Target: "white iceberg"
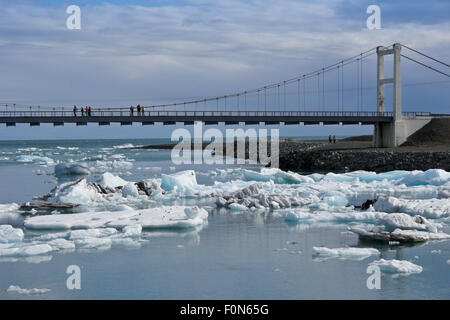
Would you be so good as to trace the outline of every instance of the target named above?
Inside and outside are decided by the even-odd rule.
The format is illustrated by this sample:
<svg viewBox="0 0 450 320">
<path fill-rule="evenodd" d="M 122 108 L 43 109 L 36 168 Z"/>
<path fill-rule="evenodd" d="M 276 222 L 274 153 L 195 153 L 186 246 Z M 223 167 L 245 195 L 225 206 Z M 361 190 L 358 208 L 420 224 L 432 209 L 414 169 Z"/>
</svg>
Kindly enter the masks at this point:
<svg viewBox="0 0 450 320">
<path fill-rule="evenodd" d="M 50 245 L 46 244 L 25 244 L 21 246 L 5 245 L 0 245 L 0 257 L 25 257 L 46 254 L 53 251 L 53 249 Z"/>
<path fill-rule="evenodd" d="M 432 232 L 437 232 L 437 226 L 440 225 L 430 223 L 428 220 L 418 215 L 413 217 L 407 214 L 403 213 L 391 213 L 386 215 L 379 220 L 383 223 L 388 227 L 395 229 L 411 229 L 424 230 L 428 230 Z"/>
<path fill-rule="evenodd" d="M 313 253 L 320 261 L 329 259 L 333 258 L 337 258 L 343 260 L 355 260 L 360 261 L 365 259 L 371 256 L 380 254 L 379 250 L 372 248 L 358 248 L 354 247 L 340 248 L 334 248 L 332 249 L 324 247 L 313 247 Z"/>
<path fill-rule="evenodd" d="M 161 188 L 167 191 L 175 190 L 180 191 L 193 188 L 197 186 L 197 183 L 195 171 L 191 170 L 183 171 L 169 175 L 163 174 L 161 176 L 162 181 L 161 182 Z"/>
<path fill-rule="evenodd" d="M 83 239 L 87 237 L 92 237 L 99 238 L 108 237 L 110 236 L 118 233 L 117 229 L 113 228 L 95 228 L 97 229 L 76 230 L 71 231 L 69 234 L 68 239 L 72 240 L 76 240 Z"/>
<path fill-rule="evenodd" d="M 99 182 L 103 187 L 114 189 L 114 188 L 119 187 L 126 185 L 129 182 L 109 172 L 104 172 L 106 173 L 103 173 Z"/>
<path fill-rule="evenodd" d="M 47 165 L 52 165 L 54 164 L 54 160 L 48 157 L 39 156 L 31 155 L 21 155 L 14 158 L 14 161 L 24 163 L 37 163 Z"/>
<path fill-rule="evenodd" d="M 52 249 L 56 251 L 61 250 L 70 250 L 75 249 L 75 243 L 72 241 L 71 241 L 64 239 L 55 239 L 48 242 L 48 245 L 50 245 Z"/>
<path fill-rule="evenodd" d="M 201 225 L 206 221 L 208 214 L 206 210 L 196 207 L 189 207 L 189 212 L 190 217 L 187 216 L 185 210 L 188 207 L 180 206 L 168 206 L 166 207 L 160 207 L 142 210 L 134 210 L 113 212 L 109 211 L 103 212 L 90 212 L 75 214 L 65 214 L 29 217 L 25 220 L 24 224 L 27 229 L 42 230 L 90 229 L 97 228 L 116 228 L 121 229 L 127 226 L 139 224 L 144 228 L 189 228 Z"/>
<path fill-rule="evenodd" d="M 12 294 L 26 295 L 27 296 L 44 294 L 49 292 L 52 290 L 48 289 L 44 288 L 45 289 L 40 289 L 36 288 L 30 289 L 21 288 L 20 286 L 16 286 L 12 285 L 8 287 L 7 292 L 7 293 Z"/>
<path fill-rule="evenodd" d="M 131 183 L 131 182 L 124 185 L 122 191 L 122 195 L 125 197 L 137 197 L 139 196 L 139 192 L 137 188 L 135 183 Z"/>
<path fill-rule="evenodd" d="M 14 228 L 10 225 L 0 225 L 0 243 L 4 243 L 19 242 L 23 240 L 24 236 L 23 230 L 18 228 Z"/>
<path fill-rule="evenodd" d="M 399 212 L 406 213 L 412 215 L 420 215 L 427 218 L 433 218 L 433 219 L 445 217 L 450 216 L 450 199 L 422 199 L 416 200 L 404 199 L 400 199 L 393 197 L 382 197 L 377 200 L 373 206 L 375 210 L 380 211 L 391 213 Z"/>
<path fill-rule="evenodd" d="M 423 267 L 420 266 L 408 261 L 404 260 L 389 260 L 382 259 L 372 262 L 368 265 L 374 266 L 378 266 L 382 272 L 393 274 L 400 274 L 404 275 L 417 274 L 423 272 Z"/>
</svg>

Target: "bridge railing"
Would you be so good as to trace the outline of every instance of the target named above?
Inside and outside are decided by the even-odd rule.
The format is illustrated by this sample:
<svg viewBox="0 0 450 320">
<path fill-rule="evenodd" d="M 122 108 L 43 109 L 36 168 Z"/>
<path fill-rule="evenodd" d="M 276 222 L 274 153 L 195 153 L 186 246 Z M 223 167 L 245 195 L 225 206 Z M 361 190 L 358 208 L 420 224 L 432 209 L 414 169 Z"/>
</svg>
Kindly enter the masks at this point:
<svg viewBox="0 0 450 320">
<path fill-rule="evenodd" d="M 93 117 L 140 117 L 144 116 L 153 117 L 171 116 L 176 117 L 250 117 L 254 116 L 257 117 L 334 117 L 338 116 L 347 117 L 392 117 L 394 113 L 390 112 L 362 111 L 256 111 L 218 110 L 214 111 L 210 110 L 191 111 L 169 110 L 147 110 L 138 113 L 136 110 L 132 113 L 128 110 L 124 109 L 93 109 L 90 116 Z M 0 117 L 56 117 L 74 117 L 74 112 L 66 110 L 14 110 L 0 111 Z M 430 116 L 430 113 L 422 112 L 404 112 L 404 116 Z M 89 117 L 85 115 L 81 115 L 81 111 L 77 111 L 76 117 Z"/>
</svg>

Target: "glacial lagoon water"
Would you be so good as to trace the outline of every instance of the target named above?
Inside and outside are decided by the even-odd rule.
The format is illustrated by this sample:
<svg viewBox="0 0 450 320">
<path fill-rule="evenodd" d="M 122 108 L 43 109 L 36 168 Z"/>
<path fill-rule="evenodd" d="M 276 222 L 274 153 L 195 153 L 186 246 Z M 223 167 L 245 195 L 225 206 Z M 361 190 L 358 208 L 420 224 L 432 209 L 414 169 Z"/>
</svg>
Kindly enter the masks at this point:
<svg viewBox="0 0 450 320">
<path fill-rule="evenodd" d="M 144 196 L 138 198 L 115 196 L 106 203 L 101 200 L 87 200 L 80 211 L 110 211 L 118 216 L 124 210 L 143 210 L 156 207 L 182 205 L 204 207 L 208 212 L 207 220 L 191 228 L 144 228 L 139 237 L 123 243 L 114 241 L 121 236 L 120 229 L 110 245 L 86 248 L 63 250 L 34 255 L 12 254 L 4 249 L 20 248 L 24 245 L 50 243 L 40 236 L 71 232 L 66 230 L 52 230 L 40 231 L 25 229 L 23 240 L 18 242 L 5 240 L 0 245 L 0 299 L 450 299 L 450 240 L 431 241 L 418 245 L 382 245 L 360 242 L 357 235 L 348 233 L 346 228 L 380 226 L 385 213 L 376 215 L 377 210 L 359 215 L 360 210 L 348 207 L 367 197 L 389 195 L 402 202 L 403 208 L 411 216 L 422 213 L 435 231 L 449 234 L 450 178 L 445 172 L 433 172 L 421 175 L 402 172 L 395 172 L 380 176 L 367 173 L 328 175 L 285 176 L 282 172 L 261 173 L 258 165 L 207 166 L 176 166 L 170 162 L 170 150 L 128 150 L 128 146 L 167 143 L 167 140 L 63 140 L 57 141 L 0 141 L 0 224 L 10 224 L 16 229 L 23 229 L 24 215 L 14 206 L 48 193 L 53 187 L 81 177 L 54 177 L 54 164 L 73 162 L 84 164 L 93 173 L 85 178 L 89 181 L 101 181 L 106 171 L 129 182 L 147 179 L 161 181 L 163 175 L 174 175 L 185 170 L 195 170 L 197 186 L 169 190 L 155 198 Z M 261 192 L 267 195 L 287 194 L 303 203 L 295 207 L 281 208 L 272 204 L 269 208 L 257 210 L 230 209 L 217 206 L 215 201 L 225 192 L 233 192 L 255 183 L 262 183 Z M 409 261 L 423 268 L 419 274 L 382 272 L 380 289 L 369 290 L 366 285 L 368 264 L 381 259 Z M 318 256 L 312 247 L 333 248 L 378 248 L 379 253 L 368 257 Z M 81 290 L 68 290 L 66 268 L 75 264 L 81 268 Z M 28 288 L 48 288 L 50 292 L 38 295 L 25 295 L 5 291 L 12 285 Z M 386 201 L 384 209 L 392 212 L 393 202 Z M 72 190 L 65 197 L 76 197 L 77 193 Z M 434 210 L 423 210 L 433 201 Z M 70 233 L 61 238 L 70 240 Z"/>
</svg>

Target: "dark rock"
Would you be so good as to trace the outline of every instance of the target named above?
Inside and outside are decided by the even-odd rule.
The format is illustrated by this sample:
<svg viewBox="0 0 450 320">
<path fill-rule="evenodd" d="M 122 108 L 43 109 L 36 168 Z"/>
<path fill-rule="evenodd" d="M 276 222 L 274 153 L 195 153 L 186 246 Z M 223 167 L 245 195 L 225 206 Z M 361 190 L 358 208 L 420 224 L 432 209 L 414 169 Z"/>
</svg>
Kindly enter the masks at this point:
<svg viewBox="0 0 450 320">
<path fill-rule="evenodd" d="M 48 202 L 32 203 L 29 202 L 22 204 L 19 209 L 21 210 L 28 211 L 34 210 L 41 211 L 59 210 L 63 210 L 72 209 L 77 207 L 81 205 L 77 204 L 69 203 L 58 203 Z"/>
<path fill-rule="evenodd" d="M 374 204 L 377 200 L 376 199 L 374 200 L 368 200 L 362 204 L 361 209 L 365 211 L 366 210 L 370 208 L 370 206 Z"/>
</svg>

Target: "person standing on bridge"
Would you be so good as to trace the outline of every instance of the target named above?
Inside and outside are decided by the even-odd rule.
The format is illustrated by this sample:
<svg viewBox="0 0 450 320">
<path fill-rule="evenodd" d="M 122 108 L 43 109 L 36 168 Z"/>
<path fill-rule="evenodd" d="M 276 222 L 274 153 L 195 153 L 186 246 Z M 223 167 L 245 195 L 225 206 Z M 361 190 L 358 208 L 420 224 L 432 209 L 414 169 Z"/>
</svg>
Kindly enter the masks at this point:
<svg viewBox="0 0 450 320">
<path fill-rule="evenodd" d="M 130 106 L 130 116 L 133 116 L 134 114 L 134 107 L 132 106 Z"/>
<path fill-rule="evenodd" d="M 77 115 L 77 108 L 75 104 L 73 110 L 74 117 L 78 116 Z"/>
<path fill-rule="evenodd" d="M 145 110 L 143 105 L 141 108 L 141 112 L 144 117 L 145 115 Z"/>
<path fill-rule="evenodd" d="M 82 106 L 81 111 L 81 116 L 84 116 L 84 109 Z"/>
<path fill-rule="evenodd" d="M 89 106 L 88 109 L 88 115 L 89 117 L 92 116 L 91 110 L 91 106 Z"/>
<path fill-rule="evenodd" d="M 137 106 L 137 115 L 141 115 L 141 107 L 139 103 Z"/>
</svg>

